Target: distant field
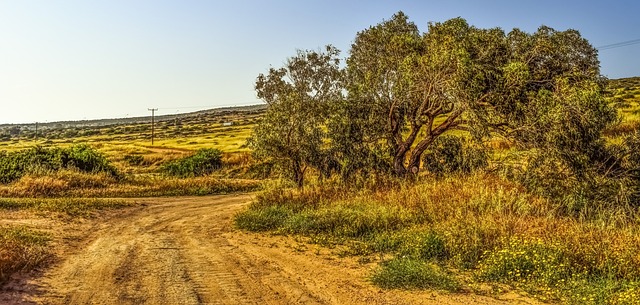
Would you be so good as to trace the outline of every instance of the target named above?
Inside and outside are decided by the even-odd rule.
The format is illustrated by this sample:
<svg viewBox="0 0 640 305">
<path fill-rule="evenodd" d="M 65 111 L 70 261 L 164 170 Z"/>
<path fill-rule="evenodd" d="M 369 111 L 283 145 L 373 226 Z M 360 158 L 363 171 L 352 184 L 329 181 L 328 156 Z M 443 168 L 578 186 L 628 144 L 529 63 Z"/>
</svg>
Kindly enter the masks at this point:
<svg viewBox="0 0 640 305">
<path fill-rule="evenodd" d="M 114 124 L 102 126 L 84 126 L 91 122 L 77 122 L 82 126 L 73 126 L 72 122 L 64 123 L 67 127 L 39 129 L 36 139 L 36 131 L 24 126 L 0 128 L 0 151 L 16 151 L 36 146 L 49 147 L 66 147 L 76 144 L 88 144 L 105 154 L 115 165 L 129 173 L 146 173 L 155 170 L 160 164 L 189 154 L 197 149 L 206 148 L 218 149 L 227 155 L 249 152 L 245 145 L 253 128 L 265 110 L 250 108 L 246 111 L 240 110 L 215 112 L 214 111 L 173 117 L 156 122 L 154 130 L 154 144 L 151 143 L 151 122 Z M 140 162 L 131 162 L 136 159 Z"/>
</svg>

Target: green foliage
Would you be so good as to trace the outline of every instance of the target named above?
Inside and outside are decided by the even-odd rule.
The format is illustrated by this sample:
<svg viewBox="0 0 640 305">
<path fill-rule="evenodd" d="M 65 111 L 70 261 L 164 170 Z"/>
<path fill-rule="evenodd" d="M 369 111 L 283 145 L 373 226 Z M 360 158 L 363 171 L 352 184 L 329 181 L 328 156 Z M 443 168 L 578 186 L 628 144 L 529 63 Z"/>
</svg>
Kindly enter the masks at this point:
<svg viewBox="0 0 640 305">
<path fill-rule="evenodd" d="M 271 158 L 280 163 L 290 178 L 300 187 L 304 184 L 305 172 L 309 166 L 322 170 L 329 161 L 324 146 L 325 132 L 322 126 L 327 118 L 330 103 L 341 98 L 342 92 L 341 82 L 342 73 L 339 67 L 339 50 L 331 46 L 327 46 L 324 51 L 299 51 L 296 56 L 288 59 L 284 67 L 279 69 L 270 69 L 267 75 L 259 74 L 256 83 L 256 90 L 259 98 L 263 99 L 269 106 L 262 120 L 256 127 L 248 143 L 253 150 L 257 160 Z"/>
<path fill-rule="evenodd" d="M 321 234 L 328 234 L 339 237 L 362 238 L 372 234 L 376 234 L 390 230 L 397 230 L 406 227 L 421 221 L 419 215 L 412 214 L 401 208 L 396 207 L 370 206 L 366 204 L 340 205 L 329 208 L 310 209 L 292 216 L 285 224 L 284 231 L 288 232 L 308 235 Z"/>
<path fill-rule="evenodd" d="M 556 200 L 562 203 L 562 208 L 572 215 L 590 219 L 597 217 L 600 210 L 614 208 L 615 206 L 633 209 L 637 208 L 640 197 L 640 132 L 636 131 L 624 137 L 622 143 L 612 144 L 600 139 L 591 144 L 581 143 L 581 147 L 575 147 L 576 151 L 556 154 L 559 149 L 550 148 L 543 151 L 535 151 L 530 157 L 526 169 L 514 177 L 531 191 Z"/>
<path fill-rule="evenodd" d="M 410 213 L 398 207 L 368 206 L 364 204 L 347 205 L 325 209 L 321 208 L 316 208 L 299 199 L 289 202 L 285 201 L 281 206 L 276 203 L 268 204 L 262 201 L 252 204 L 248 210 L 236 215 L 236 224 L 239 228 L 254 231 L 276 230 L 283 232 L 301 234 L 309 236 L 325 234 L 341 238 L 365 238 L 370 235 L 406 227 L 421 221 L 419 215 Z M 274 196 L 280 196 L 275 192 Z"/>
<path fill-rule="evenodd" d="M 374 284 L 384 288 L 393 288 L 410 289 L 414 288 L 427 289 L 436 289 L 450 291 L 459 291 L 461 287 L 457 280 L 443 270 L 437 265 L 410 258 L 395 258 L 382 264 L 380 268 L 375 271 L 371 279 Z"/>
<path fill-rule="evenodd" d="M 251 209 L 236 215 L 234 219 L 235 225 L 240 228 L 250 231 L 256 232 L 276 230 L 284 225 L 287 220 L 291 217 L 293 213 L 289 208 L 282 206 L 276 206 L 265 207 L 264 209 Z"/>
<path fill-rule="evenodd" d="M 161 171 L 172 176 L 183 177 L 181 178 L 202 176 L 210 174 L 222 167 L 221 156 L 222 158 L 222 152 L 216 149 L 203 148 L 205 149 L 200 149 L 193 155 L 170 162 L 161 167 Z"/>
<path fill-rule="evenodd" d="M 579 179 L 592 163 L 601 144 L 602 130 L 616 120 L 616 111 L 603 99 L 603 80 L 600 75 L 596 50 L 576 30 L 558 31 L 542 25 L 535 33 L 526 33 L 516 29 L 507 33 L 498 28 L 482 29 L 469 25 L 462 17 L 430 24 L 425 34 L 401 11 L 389 19 L 356 34 L 344 71 L 340 70 L 337 50 L 328 46 L 326 52 L 300 51 L 283 68 L 270 70 L 268 75 L 259 75 L 256 85 L 257 94 L 270 105 L 264 120 L 258 125 L 250 142 L 256 152 L 283 162 L 293 180 L 301 187 L 307 167 L 313 167 L 326 176 L 339 171 L 347 181 L 355 173 L 393 172 L 398 176 L 419 172 L 424 153 L 436 143 L 438 138 L 459 129 L 468 132 L 478 139 L 499 133 L 525 149 L 551 150 L 550 156 L 571 170 L 571 176 Z M 441 172 L 456 171 L 430 162 L 431 169 Z M 482 162 L 479 157 L 468 162 Z M 465 172 L 465 166 L 456 166 Z"/>
<path fill-rule="evenodd" d="M 373 251 L 379 253 L 394 253 L 399 256 L 404 257 L 409 257 L 421 260 L 439 260 L 443 261 L 450 258 L 450 253 L 447 247 L 446 239 L 440 234 L 432 230 L 424 229 L 418 230 L 414 229 L 408 230 L 392 230 L 379 233 L 374 235 L 370 238 L 365 240 L 368 248 Z"/>
<path fill-rule="evenodd" d="M 103 172 L 115 177 L 120 177 L 117 169 L 108 161 L 104 155 L 87 145 L 76 145 L 68 148 L 43 148 L 38 146 L 30 149 L 16 152 L 0 152 L 0 183 L 10 183 L 29 173 L 56 171 L 63 169 L 76 169 L 83 172 L 94 173 Z"/>
<path fill-rule="evenodd" d="M 483 148 L 472 144 L 459 137 L 445 135 L 438 138 L 425 153 L 424 158 L 424 165 L 427 170 L 437 175 L 443 175 L 461 173 L 467 174 L 475 170 L 488 166 L 488 155 Z"/>
<path fill-rule="evenodd" d="M 473 62 L 469 60 L 466 45 L 471 46 L 465 40 L 474 29 L 461 18 L 453 19 L 443 23 L 430 24 L 429 31 L 423 35 L 404 13 L 400 12 L 388 19 L 357 34 L 347 62 L 347 83 L 348 99 L 336 105 L 337 114 L 330 125 L 332 143 L 336 143 L 340 160 L 351 167 L 367 167 L 367 161 L 373 160 L 377 168 L 391 168 L 400 177 L 407 173 L 406 162 L 409 158 L 409 169 L 413 172 L 419 169 L 422 153 L 442 133 L 461 125 L 464 101 L 459 98 L 458 85 L 469 75 Z M 445 121 L 434 124 L 435 117 L 446 117 Z M 380 161 L 387 162 L 386 166 L 379 166 Z"/>
<path fill-rule="evenodd" d="M 74 168 L 84 172 L 94 173 L 99 172 L 104 172 L 114 176 L 118 176 L 118 172 L 116 168 L 110 164 L 104 155 L 87 145 L 75 145 L 61 152 L 61 157 L 63 160 L 63 167 Z"/>
</svg>

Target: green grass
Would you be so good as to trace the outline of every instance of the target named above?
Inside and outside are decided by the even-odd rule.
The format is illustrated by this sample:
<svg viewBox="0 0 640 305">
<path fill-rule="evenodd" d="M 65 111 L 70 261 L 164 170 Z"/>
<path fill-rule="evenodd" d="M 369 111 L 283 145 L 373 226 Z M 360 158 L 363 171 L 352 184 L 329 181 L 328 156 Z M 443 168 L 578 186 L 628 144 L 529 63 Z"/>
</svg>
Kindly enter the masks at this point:
<svg viewBox="0 0 640 305">
<path fill-rule="evenodd" d="M 456 279 L 444 270 L 439 265 L 411 258 L 397 258 L 385 262 L 371 275 L 371 281 L 375 284 L 381 287 L 391 289 L 433 289 L 449 291 L 453 292 L 461 290 L 461 286 Z"/>
</svg>

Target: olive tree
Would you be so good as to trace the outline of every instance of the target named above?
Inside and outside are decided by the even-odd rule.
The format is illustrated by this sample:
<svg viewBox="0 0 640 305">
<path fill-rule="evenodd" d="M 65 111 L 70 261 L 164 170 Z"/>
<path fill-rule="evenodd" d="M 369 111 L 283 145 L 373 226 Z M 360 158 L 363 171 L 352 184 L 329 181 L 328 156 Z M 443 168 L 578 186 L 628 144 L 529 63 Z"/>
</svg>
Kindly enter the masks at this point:
<svg viewBox="0 0 640 305">
<path fill-rule="evenodd" d="M 499 134 L 527 149 L 555 149 L 562 162 L 569 164 L 576 158 L 577 145 L 597 145 L 601 130 L 616 118 L 601 96 L 602 84 L 596 50 L 575 30 L 559 31 L 543 26 L 532 35 L 516 29 L 507 34 L 499 28 L 481 29 L 471 26 L 461 17 L 438 23 L 430 23 L 427 32 L 423 33 L 401 12 L 386 20 L 357 34 L 347 60 L 347 97 L 335 113 L 352 117 L 335 119 L 340 123 L 332 125 L 333 142 L 355 141 L 365 144 L 356 147 L 361 151 L 375 152 L 388 162 L 397 176 L 419 172 L 422 154 L 442 135 L 457 130 L 469 131 L 477 138 Z M 368 154 L 362 153 L 342 153 L 346 158 Z"/>
<path fill-rule="evenodd" d="M 464 19 L 458 18 L 441 23 L 430 23 L 428 32 L 421 34 L 415 24 L 409 21 L 406 15 L 400 12 L 390 19 L 357 34 L 347 61 L 347 89 L 350 97 L 343 104 L 341 113 L 354 114 L 354 118 L 341 121 L 349 123 L 338 126 L 334 133 L 340 143 L 346 133 L 342 130 L 361 130 L 370 149 L 387 152 L 389 161 L 396 175 L 403 176 L 409 171 L 416 174 L 420 167 L 421 157 L 425 150 L 441 135 L 455 129 L 470 129 L 467 112 L 491 96 L 495 80 L 484 76 L 500 68 L 505 56 L 497 53 L 504 49 L 502 38 L 504 34 L 499 30 L 480 30 L 468 25 Z M 359 111 L 348 111 L 354 109 L 368 109 L 365 116 Z"/>
<path fill-rule="evenodd" d="M 267 103 L 268 107 L 266 113 L 254 130 L 249 142 L 255 154 L 261 157 L 272 158 L 279 162 L 299 187 L 303 187 L 305 174 L 309 166 L 321 167 L 327 154 L 325 144 L 326 132 L 323 128 L 327 117 L 330 103 L 341 98 L 342 93 L 340 61 L 338 57 L 340 51 L 332 46 L 326 46 L 323 51 L 298 51 L 296 56 L 289 58 L 282 68 L 271 68 L 267 74 L 260 74 L 257 78 L 255 87 L 258 97 Z"/>
</svg>

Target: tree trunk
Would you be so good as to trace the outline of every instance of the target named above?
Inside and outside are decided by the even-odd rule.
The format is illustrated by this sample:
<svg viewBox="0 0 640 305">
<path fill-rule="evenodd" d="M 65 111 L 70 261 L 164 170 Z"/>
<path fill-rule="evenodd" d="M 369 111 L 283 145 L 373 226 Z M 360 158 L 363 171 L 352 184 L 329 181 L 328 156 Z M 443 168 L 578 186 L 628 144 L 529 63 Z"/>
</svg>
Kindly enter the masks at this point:
<svg viewBox="0 0 640 305">
<path fill-rule="evenodd" d="M 403 177 L 407 174 L 407 170 L 404 164 L 405 160 L 406 154 L 402 154 L 400 155 L 396 155 L 394 158 L 394 164 L 393 162 L 394 170 L 395 174 L 399 177 Z"/>
<path fill-rule="evenodd" d="M 296 182 L 298 188 L 302 188 L 304 184 L 304 169 L 300 161 L 293 161 L 292 168 L 294 177 L 293 177 L 295 182 Z"/>
<path fill-rule="evenodd" d="M 296 183 L 298 188 L 303 188 L 304 184 L 304 178 L 302 173 L 298 174 L 296 174 Z"/>
<path fill-rule="evenodd" d="M 408 172 L 412 175 L 417 175 L 420 170 L 421 161 L 420 161 L 422 153 L 417 154 L 416 152 L 415 152 L 411 154 L 409 161 Z"/>
<path fill-rule="evenodd" d="M 429 137 L 419 142 L 416 146 L 411 152 L 409 160 L 408 172 L 413 175 L 417 175 L 420 170 L 421 160 L 422 155 L 425 150 L 432 144 L 436 137 Z"/>
</svg>

